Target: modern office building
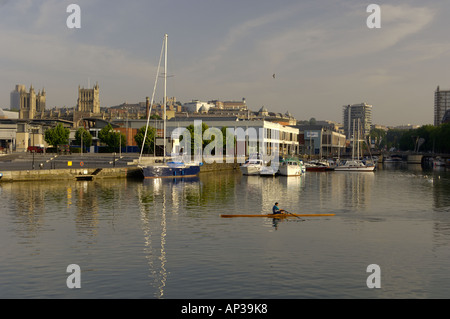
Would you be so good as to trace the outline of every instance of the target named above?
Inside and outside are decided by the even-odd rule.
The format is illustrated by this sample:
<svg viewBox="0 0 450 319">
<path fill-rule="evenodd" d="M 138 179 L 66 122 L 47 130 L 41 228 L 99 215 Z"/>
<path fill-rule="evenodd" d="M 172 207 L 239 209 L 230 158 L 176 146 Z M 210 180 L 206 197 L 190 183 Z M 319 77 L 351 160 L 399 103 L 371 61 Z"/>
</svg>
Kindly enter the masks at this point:
<svg viewBox="0 0 450 319">
<path fill-rule="evenodd" d="M 346 136 L 334 128 L 332 124 L 302 124 L 295 127 L 299 129 L 299 154 L 306 155 L 309 157 L 338 157 L 339 155 L 344 153 L 346 146 Z"/>
<path fill-rule="evenodd" d="M 344 133 L 348 140 L 352 139 L 353 133 L 354 131 L 356 135 L 359 126 L 360 133 L 360 137 L 363 138 L 367 136 L 370 132 L 372 123 L 372 105 L 364 103 L 359 104 L 347 105 L 343 106 L 343 115 Z"/>
<path fill-rule="evenodd" d="M 450 123 L 450 109 L 446 111 L 442 119 L 442 123 Z"/>
<path fill-rule="evenodd" d="M 447 110 L 450 110 L 450 90 L 440 90 L 440 87 L 438 86 L 435 92 L 434 99 L 434 125 L 437 126 L 441 124 L 444 116 Z"/>
</svg>

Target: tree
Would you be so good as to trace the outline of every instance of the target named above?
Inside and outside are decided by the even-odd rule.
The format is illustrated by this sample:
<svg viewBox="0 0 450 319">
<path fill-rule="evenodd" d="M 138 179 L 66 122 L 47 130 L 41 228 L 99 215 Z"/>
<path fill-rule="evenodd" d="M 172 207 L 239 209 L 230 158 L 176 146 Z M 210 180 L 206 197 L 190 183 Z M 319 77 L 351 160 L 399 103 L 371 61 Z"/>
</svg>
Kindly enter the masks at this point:
<svg viewBox="0 0 450 319">
<path fill-rule="evenodd" d="M 375 128 L 371 130 L 369 134 L 370 142 L 372 143 L 373 140 L 376 149 L 382 149 L 386 144 L 386 131 L 382 129 L 379 129 Z"/>
<path fill-rule="evenodd" d="M 92 136 L 88 131 L 83 128 L 79 128 L 76 132 L 75 135 L 75 144 L 78 145 L 88 148 L 92 145 Z"/>
<path fill-rule="evenodd" d="M 155 136 L 156 136 L 156 129 L 153 127 L 148 127 L 147 133 L 144 145 L 144 150 L 148 153 L 153 153 Z M 146 128 L 145 126 L 140 128 L 134 138 L 136 142 L 139 147 L 142 147 L 143 142 Z"/>
<path fill-rule="evenodd" d="M 416 129 L 404 131 L 399 140 L 400 142 L 400 149 L 406 151 L 410 151 L 446 153 L 450 153 L 450 123 L 445 123 L 438 126 L 428 125 L 424 125 Z M 420 142 L 424 142 L 421 144 Z"/>
<path fill-rule="evenodd" d="M 395 129 L 389 129 L 387 133 L 386 134 L 386 144 L 387 150 L 390 150 L 392 148 L 398 149 L 399 147 L 399 143 L 402 136 L 406 131 L 407 130 Z"/>
<path fill-rule="evenodd" d="M 125 146 L 126 144 L 126 139 L 125 135 L 119 132 L 114 131 L 113 127 L 109 124 L 100 130 L 98 135 L 101 142 L 105 143 L 111 150 L 115 150 L 121 146 Z"/>
<path fill-rule="evenodd" d="M 58 145 L 67 144 L 69 143 L 69 139 L 70 131 L 69 129 L 64 127 L 60 122 L 56 127 L 49 129 L 45 131 L 44 138 L 47 143 L 55 147 Z"/>
<path fill-rule="evenodd" d="M 194 125 L 192 124 L 187 127 L 187 130 L 189 130 L 191 137 L 191 154 L 195 154 L 195 149 L 199 149 L 201 146 L 201 150 L 203 150 L 205 145 L 209 144 L 211 140 L 203 140 L 203 136 L 205 131 L 208 129 L 208 125 L 204 123 L 202 123 L 202 128 L 201 135 L 196 138 L 195 137 L 195 132 Z M 197 140 L 197 139 L 199 139 L 201 140 L 201 145 L 196 145 Z M 182 136 L 180 136 L 180 143 L 182 140 Z M 199 134 L 200 135 L 200 131 Z"/>
<path fill-rule="evenodd" d="M 436 143 L 439 151 L 445 153 L 450 153 L 450 123 L 444 123 L 439 126 L 438 135 L 439 140 Z"/>
</svg>

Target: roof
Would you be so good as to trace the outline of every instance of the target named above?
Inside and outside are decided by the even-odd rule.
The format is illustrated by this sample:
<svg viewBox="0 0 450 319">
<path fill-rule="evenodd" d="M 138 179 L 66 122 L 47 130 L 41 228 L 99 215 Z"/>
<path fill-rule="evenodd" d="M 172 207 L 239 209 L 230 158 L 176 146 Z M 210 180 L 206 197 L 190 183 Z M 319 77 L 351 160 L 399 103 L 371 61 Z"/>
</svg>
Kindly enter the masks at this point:
<svg viewBox="0 0 450 319">
<path fill-rule="evenodd" d="M 0 108 L 0 118 L 7 119 L 17 119 L 19 118 L 19 114 L 18 112 L 4 111 L 4 110 Z"/>
</svg>

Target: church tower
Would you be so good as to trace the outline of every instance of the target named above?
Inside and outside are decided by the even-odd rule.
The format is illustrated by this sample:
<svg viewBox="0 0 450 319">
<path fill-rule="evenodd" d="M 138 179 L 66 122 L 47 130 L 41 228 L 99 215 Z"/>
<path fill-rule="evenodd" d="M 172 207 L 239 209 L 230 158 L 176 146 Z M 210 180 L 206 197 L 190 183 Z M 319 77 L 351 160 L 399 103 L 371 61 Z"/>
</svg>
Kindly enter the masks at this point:
<svg viewBox="0 0 450 319">
<path fill-rule="evenodd" d="M 99 89 L 98 83 L 91 89 L 89 88 L 87 89 L 78 87 L 78 91 L 77 110 L 78 112 L 98 114 L 100 113 Z"/>
</svg>

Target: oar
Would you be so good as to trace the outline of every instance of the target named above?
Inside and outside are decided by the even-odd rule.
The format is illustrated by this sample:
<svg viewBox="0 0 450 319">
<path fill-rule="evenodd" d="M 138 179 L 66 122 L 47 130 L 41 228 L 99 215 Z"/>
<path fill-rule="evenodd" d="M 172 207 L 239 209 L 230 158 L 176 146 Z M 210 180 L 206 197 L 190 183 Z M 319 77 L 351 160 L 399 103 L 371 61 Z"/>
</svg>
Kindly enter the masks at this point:
<svg viewBox="0 0 450 319">
<path fill-rule="evenodd" d="M 304 220 L 300 218 L 300 217 L 293 214 L 285 210 L 284 211 L 284 212 L 297 218 L 303 221 Z"/>
</svg>

